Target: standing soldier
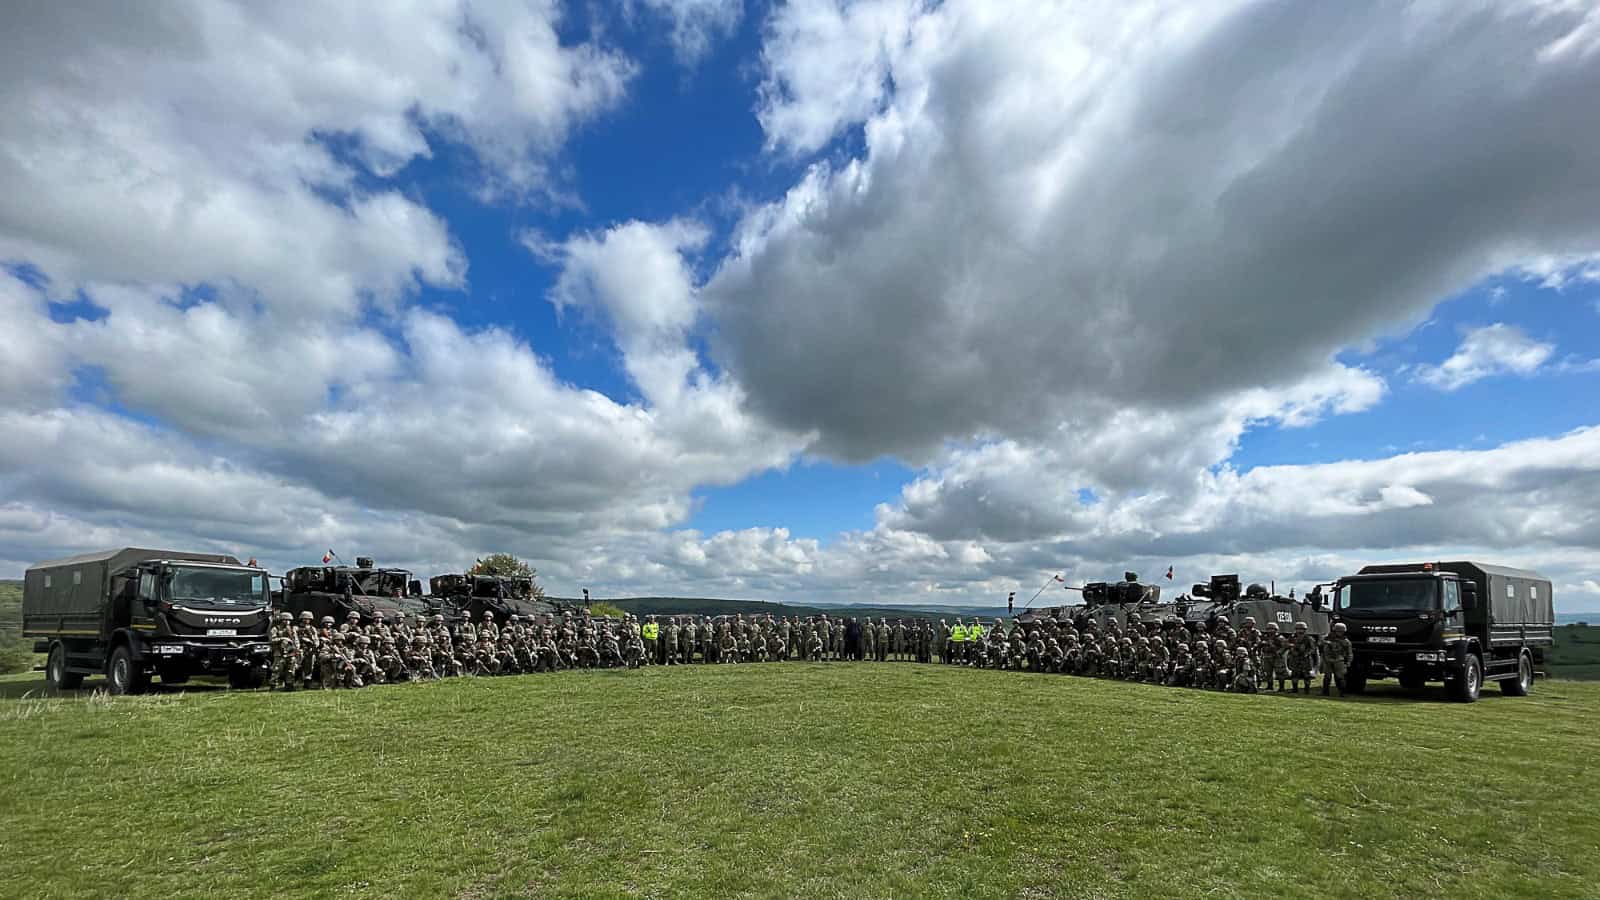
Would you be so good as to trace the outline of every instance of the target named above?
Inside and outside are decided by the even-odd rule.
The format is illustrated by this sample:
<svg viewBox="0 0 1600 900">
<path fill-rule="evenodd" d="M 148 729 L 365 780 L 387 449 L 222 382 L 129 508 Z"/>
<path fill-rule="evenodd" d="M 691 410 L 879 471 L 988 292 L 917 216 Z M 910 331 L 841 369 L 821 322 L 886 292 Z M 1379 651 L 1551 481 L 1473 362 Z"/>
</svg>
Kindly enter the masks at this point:
<svg viewBox="0 0 1600 900">
<path fill-rule="evenodd" d="M 293 619 L 290 613 L 284 611 L 277 614 L 269 636 L 272 655 L 272 676 L 269 682 L 269 690 L 293 690 L 301 664 L 301 649 L 292 623 Z"/>
<path fill-rule="evenodd" d="M 1315 640 L 1308 632 L 1306 623 L 1298 622 L 1295 626 L 1295 632 L 1287 654 L 1287 660 L 1290 671 L 1291 693 L 1298 693 L 1302 680 L 1307 694 L 1311 692 L 1313 673 L 1317 667 L 1318 655 Z"/>
<path fill-rule="evenodd" d="M 645 652 L 646 659 L 651 663 L 658 663 L 658 641 L 660 634 L 660 627 L 655 615 L 650 615 L 641 629 L 641 636 Z"/>
<path fill-rule="evenodd" d="M 1346 678 L 1349 667 L 1353 661 L 1353 645 L 1346 633 L 1347 629 L 1344 622 L 1336 622 L 1332 627 L 1332 633 L 1323 645 L 1323 660 L 1326 665 L 1322 688 L 1322 696 L 1329 696 L 1329 678 L 1335 682 L 1342 698 L 1347 693 Z"/>
<path fill-rule="evenodd" d="M 669 616 L 665 624 L 664 633 L 661 650 L 661 663 L 668 666 L 677 664 L 679 633 L 678 620 L 676 616 Z"/>
<path fill-rule="evenodd" d="M 296 679 L 304 686 L 309 688 L 316 676 L 317 656 L 320 644 L 319 633 L 312 614 L 308 609 L 299 613 L 298 624 L 295 629 L 295 636 L 299 649 L 300 663 Z"/>
</svg>

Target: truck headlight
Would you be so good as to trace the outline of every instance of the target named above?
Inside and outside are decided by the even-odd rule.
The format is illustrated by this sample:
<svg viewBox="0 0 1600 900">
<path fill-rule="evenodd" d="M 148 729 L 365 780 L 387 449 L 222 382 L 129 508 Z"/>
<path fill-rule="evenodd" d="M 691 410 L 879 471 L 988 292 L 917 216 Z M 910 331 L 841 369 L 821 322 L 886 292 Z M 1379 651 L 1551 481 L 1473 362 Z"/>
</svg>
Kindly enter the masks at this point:
<svg viewBox="0 0 1600 900">
<path fill-rule="evenodd" d="M 1437 652 L 1419 652 L 1415 654 L 1416 661 L 1431 662 L 1435 662 L 1442 661 L 1443 655 Z"/>
</svg>

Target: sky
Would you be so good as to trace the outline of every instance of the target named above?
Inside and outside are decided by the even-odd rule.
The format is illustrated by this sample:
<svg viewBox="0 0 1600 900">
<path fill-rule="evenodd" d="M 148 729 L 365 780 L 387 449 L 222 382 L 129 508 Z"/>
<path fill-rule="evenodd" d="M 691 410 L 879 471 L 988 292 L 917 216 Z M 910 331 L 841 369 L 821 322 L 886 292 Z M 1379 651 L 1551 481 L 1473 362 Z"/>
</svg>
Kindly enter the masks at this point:
<svg viewBox="0 0 1600 900">
<path fill-rule="evenodd" d="M 398 0 L 376 4 L 173 2 L 159 4 L 21 3 L 0 11 L 0 578 L 66 553 L 124 545 L 229 552 L 281 571 L 335 553 L 438 575 L 496 551 L 528 558 L 555 595 L 687 595 L 797 601 L 992 605 L 1047 583 L 1115 579 L 1127 568 L 1179 590 L 1216 572 L 1303 590 L 1376 561 L 1468 558 L 1535 569 L 1553 579 L 1559 611 L 1600 611 L 1600 7 L 1575 1 L 1370 3 L 630 0 L 607 4 Z"/>
</svg>

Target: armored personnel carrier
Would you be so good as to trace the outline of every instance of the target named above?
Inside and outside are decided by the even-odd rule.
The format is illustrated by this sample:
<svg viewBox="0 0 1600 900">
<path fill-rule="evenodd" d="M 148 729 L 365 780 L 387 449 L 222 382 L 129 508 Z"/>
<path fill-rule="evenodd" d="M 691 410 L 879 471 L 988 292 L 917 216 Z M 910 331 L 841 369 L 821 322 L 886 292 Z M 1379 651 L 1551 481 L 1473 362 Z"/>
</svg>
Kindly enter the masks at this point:
<svg viewBox="0 0 1600 900">
<path fill-rule="evenodd" d="M 315 617 L 332 616 L 342 624 L 350 612 L 357 612 L 364 621 L 371 621 L 379 612 L 388 617 L 406 614 L 426 614 L 430 609 L 421 596 L 421 585 L 408 570 L 376 567 L 371 557 L 357 557 L 355 566 L 308 566 L 289 570 L 283 577 L 283 587 L 276 606 L 297 615 L 307 610 Z"/>
<path fill-rule="evenodd" d="M 453 622 L 469 616 L 474 621 L 480 620 L 484 612 L 491 612 L 498 622 L 504 622 L 512 615 L 539 615 L 558 612 L 558 606 L 544 600 L 532 577 L 459 574 L 446 574 L 430 578 L 430 606 Z"/>
<path fill-rule="evenodd" d="M 1120 625 L 1126 625 L 1135 614 L 1145 621 L 1153 617 L 1162 618 L 1177 613 L 1175 604 L 1160 602 L 1161 586 L 1139 583 L 1137 574 L 1130 571 L 1118 582 L 1094 582 L 1066 589 L 1079 591 L 1083 599 L 1082 603 L 1024 612 L 1017 620 L 1024 622 L 1051 616 L 1071 621 L 1080 629 L 1093 620 L 1098 628 L 1106 628 L 1113 620 Z"/>
<path fill-rule="evenodd" d="M 1329 614 L 1319 587 L 1303 599 L 1276 595 L 1260 583 L 1252 583 L 1241 590 L 1239 576 L 1235 574 L 1213 575 L 1208 582 L 1192 585 L 1192 596 L 1180 599 L 1178 615 L 1187 623 L 1205 623 L 1208 627 L 1220 620 L 1225 620 L 1237 628 L 1248 618 L 1254 618 L 1259 627 L 1271 622 L 1276 623 L 1281 631 L 1292 631 L 1297 623 L 1304 622 L 1311 633 L 1321 636 L 1328 634 L 1330 625 Z"/>
</svg>

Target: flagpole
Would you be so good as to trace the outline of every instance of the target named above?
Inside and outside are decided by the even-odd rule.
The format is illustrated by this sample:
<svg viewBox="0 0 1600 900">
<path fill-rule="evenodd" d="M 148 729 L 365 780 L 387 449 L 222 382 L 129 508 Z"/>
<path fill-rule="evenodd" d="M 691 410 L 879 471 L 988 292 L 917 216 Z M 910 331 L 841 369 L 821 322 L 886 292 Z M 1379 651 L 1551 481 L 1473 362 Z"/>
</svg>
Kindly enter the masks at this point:
<svg viewBox="0 0 1600 900">
<path fill-rule="evenodd" d="M 1025 605 L 1024 612 L 1030 607 L 1032 602 L 1036 599 L 1051 582 L 1058 579 L 1058 575 L 1052 575 L 1047 579 Z"/>
</svg>

